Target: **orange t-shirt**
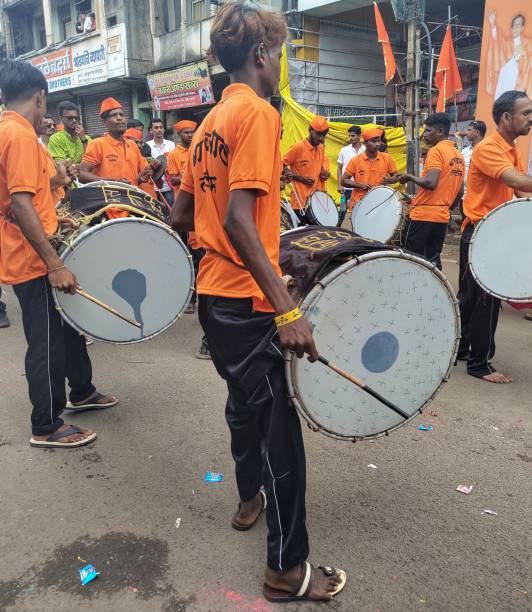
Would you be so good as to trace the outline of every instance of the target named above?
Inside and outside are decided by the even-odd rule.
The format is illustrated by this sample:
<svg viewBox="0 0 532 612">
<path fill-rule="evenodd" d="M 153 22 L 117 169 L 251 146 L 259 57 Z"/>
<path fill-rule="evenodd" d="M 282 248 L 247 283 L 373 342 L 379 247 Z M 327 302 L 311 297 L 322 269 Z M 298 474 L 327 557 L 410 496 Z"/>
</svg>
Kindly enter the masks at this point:
<svg viewBox="0 0 532 612">
<path fill-rule="evenodd" d="M 381 185 L 383 180 L 387 175 L 398 172 L 396 165 L 390 154 L 382 152 L 378 152 L 376 158 L 370 159 L 365 152 L 354 157 L 349 161 L 344 170 L 344 174 L 351 176 L 355 182 L 367 184 L 373 187 Z M 351 207 L 359 201 L 368 191 L 360 189 L 353 189 L 350 204 Z"/>
<path fill-rule="evenodd" d="M 168 155 L 167 168 L 167 173 L 170 175 L 177 175 L 182 177 L 187 164 L 189 154 L 189 150 L 183 146 L 178 144 Z M 172 186 L 176 194 L 179 190 L 179 186 Z"/>
<path fill-rule="evenodd" d="M 46 265 L 23 235 L 19 227 L 6 218 L 11 208 L 11 195 L 17 193 L 29 193 L 33 195 L 33 205 L 47 235 L 55 234 L 58 224 L 55 202 L 50 189 L 50 177 L 47 154 L 37 137 L 34 128 L 24 117 L 13 111 L 4 111 L 0 119 L 0 281 L 7 284 L 19 284 L 47 274 Z"/>
<path fill-rule="evenodd" d="M 300 182 L 293 180 L 292 185 L 291 204 L 293 209 L 300 209 L 305 207 L 308 196 L 315 191 L 326 191 L 326 181 L 320 179 L 320 174 L 322 170 L 329 171 L 330 167 L 328 158 L 325 154 L 324 146 L 320 144 L 318 147 L 313 147 L 307 138 L 291 147 L 283 158 L 283 164 L 290 167 L 293 172 L 304 177 L 312 178 L 314 181 L 314 185 L 306 185 Z"/>
<path fill-rule="evenodd" d="M 491 210 L 513 198 L 515 191 L 500 180 L 501 174 L 510 169 L 515 168 L 522 173 L 526 173 L 526 167 L 522 159 L 520 151 L 514 146 L 510 145 L 499 133 L 495 132 L 483 140 L 474 147 L 468 173 L 466 194 L 464 199 L 463 208 L 465 216 L 474 223 L 485 217 Z"/>
<path fill-rule="evenodd" d="M 428 151 L 422 174 L 424 177 L 430 169 L 440 169 L 440 174 L 437 186 L 433 191 L 421 187 L 411 203 L 410 219 L 418 221 L 426 221 L 444 223 L 448 223 L 450 216 L 450 209 L 463 184 L 465 164 L 462 154 L 456 149 L 450 140 L 441 140 Z"/>
<path fill-rule="evenodd" d="M 199 244 L 208 251 L 201 261 L 197 282 L 197 293 L 236 298 L 252 298 L 255 311 L 272 312 L 271 306 L 249 271 L 245 269 L 223 228 L 230 191 L 243 189 L 256 190 L 258 195 L 254 215 L 256 228 L 270 262 L 280 277 L 281 271 L 279 266 L 280 220 L 280 116 L 274 108 L 245 84 L 237 83 L 226 87 L 218 104 L 206 117 L 196 132 L 191 147 L 191 159 L 182 178 L 181 189 L 195 195 L 195 230 Z"/>
<path fill-rule="evenodd" d="M 92 173 L 104 179 L 119 180 L 123 178 L 128 180 L 133 186 L 138 186 L 138 175 L 140 171 L 148 165 L 148 161 L 142 156 L 136 144 L 132 140 L 128 139 L 117 140 L 108 134 L 93 140 L 87 145 L 82 161 L 94 166 Z"/>
</svg>

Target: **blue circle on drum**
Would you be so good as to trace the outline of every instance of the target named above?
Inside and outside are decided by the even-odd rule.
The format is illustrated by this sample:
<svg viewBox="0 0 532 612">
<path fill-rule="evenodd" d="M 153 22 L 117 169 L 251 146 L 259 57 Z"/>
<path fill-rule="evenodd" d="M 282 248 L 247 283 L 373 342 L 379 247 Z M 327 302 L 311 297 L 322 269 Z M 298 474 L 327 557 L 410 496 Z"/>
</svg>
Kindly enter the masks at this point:
<svg viewBox="0 0 532 612">
<path fill-rule="evenodd" d="M 369 338 L 364 345 L 362 349 L 361 356 L 362 363 L 367 370 L 373 373 L 381 373 L 391 368 L 397 359 L 399 352 L 399 343 L 396 337 L 391 332 L 378 332 Z"/>
</svg>

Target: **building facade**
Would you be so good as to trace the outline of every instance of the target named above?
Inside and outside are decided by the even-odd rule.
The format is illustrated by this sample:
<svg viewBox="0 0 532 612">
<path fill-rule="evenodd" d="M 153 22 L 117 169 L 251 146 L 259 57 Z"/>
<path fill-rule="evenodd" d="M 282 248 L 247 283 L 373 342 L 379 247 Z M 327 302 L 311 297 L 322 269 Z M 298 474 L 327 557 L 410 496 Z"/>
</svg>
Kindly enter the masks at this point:
<svg viewBox="0 0 532 612">
<path fill-rule="evenodd" d="M 99 107 L 102 99 L 111 95 L 121 101 L 130 117 L 137 116 L 146 105 L 148 117 L 150 104 L 145 75 L 153 68 L 153 51 L 151 33 L 146 26 L 149 21 L 149 0 L 2 0 L 0 7 L 7 57 L 28 60 L 45 75 L 49 87 L 48 112 L 57 118 L 57 104 L 63 100 L 71 100 L 80 106 L 83 123 L 90 134 L 97 135 L 104 131 L 99 116 Z"/>
</svg>

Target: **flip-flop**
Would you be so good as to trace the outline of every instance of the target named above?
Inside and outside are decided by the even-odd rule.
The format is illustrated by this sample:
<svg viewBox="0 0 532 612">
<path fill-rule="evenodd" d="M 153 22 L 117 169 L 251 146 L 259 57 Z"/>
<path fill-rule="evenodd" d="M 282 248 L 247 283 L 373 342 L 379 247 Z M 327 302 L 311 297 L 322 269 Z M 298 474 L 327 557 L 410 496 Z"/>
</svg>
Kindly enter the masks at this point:
<svg viewBox="0 0 532 612">
<path fill-rule="evenodd" d="M 60 442 L 61 439 L 78 433 L 83 433 L 81 429 L 74 425 L 70 425 L 68 428 L 62 431 L 57 431 L 53 433 L 45 440 L 37 440 L 32 437 L 30 440 L 30 446 L 38 448 L 75 448 L 87 445 L 96 439 L 97 435 L 95 431 L 82 440 L 74 442 Z"/>
<path fill-rule="evenodd" d="M 347 578 L 345 571 L 327 566 L 319 566 L 315 568 L 306 560 L 300 583 L 291 593 L 277 589 L 271 587 L 265 583 L 263 585 L 263 594 L 266 599 L 273 603 L 286 603 L 303 600 L 314 601 L 321 601 L 313 599 L 311 600 L 309 596 L 312 590 L 313 584 L 313 571 L 321 571 L 327 576 L 332 576 L 336 574 L 340 579 L 336 589 L 331 593 L 331 598 L 340 593 L 346 584 Z"/>
<path fill-rule="evenodd" d="M 242 531 L 247 531 L 251 529 L 255 524 L 261 515 L 265 510 L 267 506 L 267 500 L 265 492 L 262 488 L 258 491 L 261 495 L 261 507 L 259 512 L 255 520 L 250 524 L 242 524 L 236 519 L 238 512 L 233 516 L 231 521 L 231 525 L 235 530 Z M 240 511 L 241 506 L 240 502 L 238 507 Z"/>
<path fill-rule="evenodd" d="M 118 404 L 119 400 L 116 398 L 109 402 L 100 403 L 98 402 L 106 396 L 96 391 L 90 398 L 81 402 L 71 403 L 73 402 L 68 401 L 65 408 L 73 412 L 79 412 L 87 410 L 91 410 L 114 407 Z"/>
</svg>

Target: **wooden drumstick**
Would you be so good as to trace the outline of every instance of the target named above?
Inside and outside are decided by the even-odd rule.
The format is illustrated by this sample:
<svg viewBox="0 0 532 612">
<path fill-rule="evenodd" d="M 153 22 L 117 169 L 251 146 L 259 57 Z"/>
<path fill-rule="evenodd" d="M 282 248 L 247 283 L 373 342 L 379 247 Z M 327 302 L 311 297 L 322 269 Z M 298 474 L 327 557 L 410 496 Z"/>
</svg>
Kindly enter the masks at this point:
<svg viewBox="0 0 532 612">
<path fill-rule="evenodd" d="M 90 294 L 79 288 L 76 288 L 76 293 L 99 306 L 105 310 L 118 317 L 130 324 L 140 328 L 143 326 L 136 321 L 132 319 L 121 313 L 112 307 L 106 304 Z"/>
<path fill-rule="evenodd" d="M 406 420 L 412 416 L 382 396 L 376 391 L 357 378 L 343 370 L 321 355 L 318 356 L 318 361 L 328 367 L 341 376 L 345 378 L 369 394 L 404 418 Z"/>
</svg>

